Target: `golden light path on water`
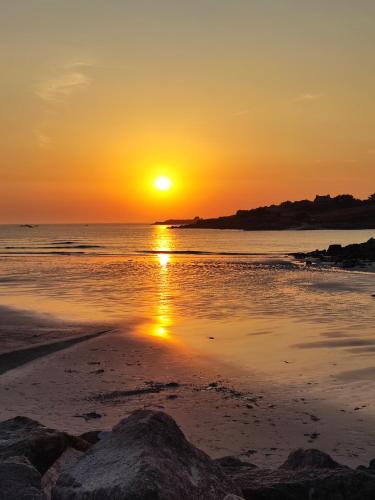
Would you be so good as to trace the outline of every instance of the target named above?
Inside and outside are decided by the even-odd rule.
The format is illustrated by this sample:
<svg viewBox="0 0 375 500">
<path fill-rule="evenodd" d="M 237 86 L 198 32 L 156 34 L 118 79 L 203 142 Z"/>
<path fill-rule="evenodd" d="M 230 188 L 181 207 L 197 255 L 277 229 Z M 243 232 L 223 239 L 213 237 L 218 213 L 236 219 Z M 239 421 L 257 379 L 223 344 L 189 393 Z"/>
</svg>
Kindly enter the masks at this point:
<svg viewBox="0 0 375 500">
<path fill-rule="evenodd" d="M 155 241 L 153 246 L 155 251 L 161 251 L 154 256 L 159 264 L 159 273 L 158 277 L 159 281 L 158 291 L 155 311 L 154 316 L 154 320 L 150 328 L 147 328 L 147 333 L 155 337 L 165 340 L 172 340 L 170 330 L 173 323 L 172 319 L 170 303 L 170 296 L 169 271 L 168 266 L 171 260 L 171 256 L 168 252 L 173 251 L 173 242 L 171 234 L 167 226 L 155 226 Z"/>
</svg>

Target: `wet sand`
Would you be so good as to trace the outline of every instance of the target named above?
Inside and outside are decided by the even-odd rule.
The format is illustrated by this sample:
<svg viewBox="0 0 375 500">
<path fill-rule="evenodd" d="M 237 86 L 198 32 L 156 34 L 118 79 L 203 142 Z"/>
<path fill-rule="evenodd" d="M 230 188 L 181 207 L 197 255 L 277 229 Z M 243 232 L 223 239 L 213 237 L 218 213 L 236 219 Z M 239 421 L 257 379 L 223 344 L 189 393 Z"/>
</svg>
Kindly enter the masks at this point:
<svg viewBox="0 0 375 500">
<path fill-rule="evenodd" d="M 43 344 L 30 348 L 17 350 L 0 354 L 0 376 L 10 370 L 15 369 L 23 365 L 39 358 L 67 348 L 79 343 L 92 339 L 110 332 L 111 330 L 110 329 L 86 335 L 78 336 L 77 337 L 47 344 Z"/>
<path fill-rule="evenodd" d="M 110 331 L 102 336 L 103 325 L 68 325 L 48 317 L 31 321 L 27 314 L 10 311 L 8 316 L 3 308 L 2 319 L 7 318 L 7 328 L 2 321 L 2 336 L 8 328 L 8 338 L 14 336 L 18 347 L 43 329 L 43 338 L 50 341 L 39 345 L 30 360 L 0 375 L 0 420 L 24 414 L 45 424 L 76 433 L 97 429 L 108 429 L 136 408 L 151 408 L 164 410 L 176 419 L 190 440 L 214 457 L 231 454 L 245 458 L 258 465 L 275 466 L 282 462 L 291 449 L 298 447 L 315 447 L 328 452 L 337 460 L 352 466 L 362 464 L 375 457 L 375 435 L 373 418 L 364 405 L 356 406 L 355 402 L 349 406 L 337 408 L 330 403 L 329 395 L 317 397 L 312 382 L 304 387 L 298 384 L 278 385 L 256 372 L 242 371 L 231 365 L 220 363 L 214 357 L 204 356 L 186 347 L 155 337 L 139 337 L 134 334 L 133 325 L 105 325 Z M 52 349 L 50 339 L 56 337 L 59 323 L 60 329 L 60 350 Z M 23 330 L 23 342 L 16 332 Z M 10 316 L 18 320 L 12 324 Z M 82 333 L 89 331 L 84 340 Z M 36 358 L 35 352 L 43 354 Z M 32 352 L 35 347 L 25 351 Z"/>
<path fill-rule="evenodd" d="M 48 314 L 37 314 L 27 311 L 22 311 L 0 306 L 0 375 L 32 361 L 55 352 L 110 332 L 110 328 L 105 329 L 101 324 L 90 324 L 71 323 L 57 319 Z"/>
</svg>

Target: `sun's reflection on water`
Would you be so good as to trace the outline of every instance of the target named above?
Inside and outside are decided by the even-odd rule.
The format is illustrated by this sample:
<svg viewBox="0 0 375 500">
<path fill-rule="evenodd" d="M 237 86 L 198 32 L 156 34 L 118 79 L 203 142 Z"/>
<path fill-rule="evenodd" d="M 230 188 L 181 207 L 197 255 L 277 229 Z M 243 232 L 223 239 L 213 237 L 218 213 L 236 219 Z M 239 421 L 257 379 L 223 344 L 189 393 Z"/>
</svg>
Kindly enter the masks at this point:
<svg viewBox="0 0 375 500">
<path fill-rule="evenodd" d="M 159 253 L 158 256 L 159 262 L 162 269 L 166 269 L 168 264 L 170 260 L 170 254 L 164 253 Z"/>
<path fill-rule="evenodd" d="M 155 259 L 158 265 L 158 269 L 155 276 L 158 281 L 155 305 L 151 323 L 146 328 L 146 334 L 167 341 L 173 341 L 171 330 L 173 324 L 173 315 L 171 309 L 170 273 L 168 268 L 172 261 L 172 256 L 170 252 L 174 249 L 174 240 L 170 230 L 165 226 L 155 226 L 155 232 L 153 250 L 156 252 Z"/>
</svg>

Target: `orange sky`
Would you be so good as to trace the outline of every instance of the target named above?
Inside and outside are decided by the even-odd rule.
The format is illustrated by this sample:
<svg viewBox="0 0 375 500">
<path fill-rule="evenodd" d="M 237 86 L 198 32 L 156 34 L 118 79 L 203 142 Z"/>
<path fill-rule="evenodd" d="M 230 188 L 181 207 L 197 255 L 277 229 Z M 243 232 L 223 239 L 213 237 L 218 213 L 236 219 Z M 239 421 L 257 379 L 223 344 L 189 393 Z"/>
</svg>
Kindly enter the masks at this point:
<svg viewBox="0 0 375 500">
<path fill-rule="evenodd" d="M 1 8 L 0 42 L 2 119 L 0 123 L 0 223 L 151 221 L 171 217 L 214 216 L 289 199 L 313 198 L 317 193 L 352 193 L 363 198 L 375 190 L 375 101 L 373 97 L 375 78 L 373 61 L 375 4 L 371 1 L 354 2 L 347 0 L 318 1 L 292 0 L 277 1 L 213 0 L 106 0 L 55 0 L 14 1 Z M 170 175 L 174 188 L 163 194 L 151 188 L 156 175 Z"/>
</svg>

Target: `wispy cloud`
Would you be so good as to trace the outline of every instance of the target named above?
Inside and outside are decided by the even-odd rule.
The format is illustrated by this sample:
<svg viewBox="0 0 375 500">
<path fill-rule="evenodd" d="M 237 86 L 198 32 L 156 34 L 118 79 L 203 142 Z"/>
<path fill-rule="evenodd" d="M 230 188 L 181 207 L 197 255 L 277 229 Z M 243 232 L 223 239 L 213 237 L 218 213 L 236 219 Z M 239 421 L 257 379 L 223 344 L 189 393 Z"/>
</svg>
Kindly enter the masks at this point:
<svg viewBox="0 0 375 500">
<path fill-rule="evenodd" d="M 36 89 L 36 95 L 44 101 L 53 102 L 60 102 L 73 93 L 78 90 L 86 88 L 91 84 L 91 80 L 85 73 L 77 71 L 67 71 L 59 75 L 50 78 L 38 85 Z"/>
<path fill-rule="evenodd" d="M 304 101 L 311 101 L 320 99 L 322 96 L 322 94 L 315 94 L 309 93 L 305 93 L 298 96 L 293 99 L 295 102 Z"/>
<path fill-rule="evenodd" d="M 46 104 L 45 113 L 48 117 L 74 93 L 87 88 L 91 85 L 92 81 L 91 77 L 87 73 L 88 69 L 94 65 L 93 61 L 77 60 L 79 61 L 71 61 L 53 70 L 50 75 L 39 82 L 35 88 L 35 95 Z M 35 133 L 38 144 L 41 148 L 49 148 L 53 141 L 48 133 L 49 125 L 49 120 L 45 118 L 40 125 L 36 128 Z"/>
</svg>

